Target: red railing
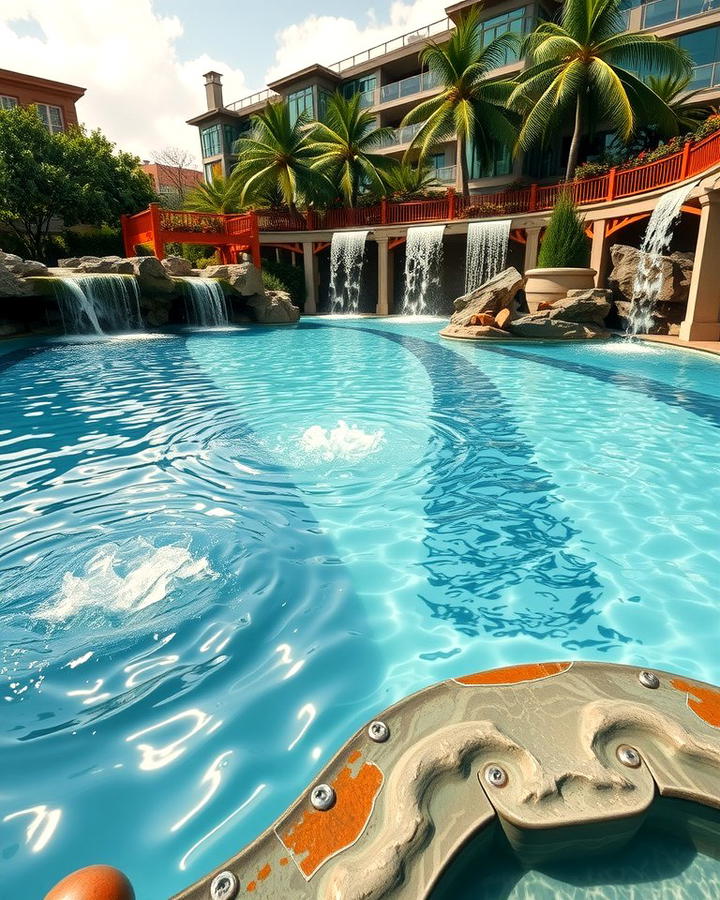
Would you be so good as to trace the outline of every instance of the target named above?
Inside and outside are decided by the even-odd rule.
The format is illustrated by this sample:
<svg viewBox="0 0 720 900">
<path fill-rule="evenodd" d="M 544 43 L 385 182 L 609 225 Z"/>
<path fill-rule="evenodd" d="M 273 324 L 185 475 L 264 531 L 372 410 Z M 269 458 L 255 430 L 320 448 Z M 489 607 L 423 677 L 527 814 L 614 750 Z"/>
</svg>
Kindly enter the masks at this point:
<svg viewBox="0 0 720 900">
<path fill-rule="evenodd" d="M 315 211 L 292 217 L 286 212 L 264 211 L 258 213 L 261 232 L 325 230 L 382 225 L 400 225 L 468 218 L 474 219 L 523 214 L 551 209 L 565 184 L 558 183 L 549 185 L 531 185 L 525 188 L 473 195 L 468 204 L 451 189 L 446 195 L 431 199 L 403 202 L 383 202 L 371 207 L 332 209 L 322 213 Z M 570 188 L 575 202 L 580 205 L 606 202 L 634 196 L 681 181 L 720 163 L 720 130 L 695 143 L 685 143 L 681 151 L 643 165 L 625 169 L 612 169 L 606 174 L 572 182 Z"/>
<path fill-rule="evenodd" d="M 172 243 L 205 244 L 216 247 L 224 263 L 236 262 L 239 252 L 250 252 L 256 265 L 260 265 L 259 230 L 256 213 L 240 215 L 229 215 L 161 209 L 158 204 L 151 204 L 147 210 L 132 216 L 120 216 L 126 256 L 137 256 L 138 246 L 148 246 L 160 260 L 165 256 L 165 244 Z"/>
</svg>

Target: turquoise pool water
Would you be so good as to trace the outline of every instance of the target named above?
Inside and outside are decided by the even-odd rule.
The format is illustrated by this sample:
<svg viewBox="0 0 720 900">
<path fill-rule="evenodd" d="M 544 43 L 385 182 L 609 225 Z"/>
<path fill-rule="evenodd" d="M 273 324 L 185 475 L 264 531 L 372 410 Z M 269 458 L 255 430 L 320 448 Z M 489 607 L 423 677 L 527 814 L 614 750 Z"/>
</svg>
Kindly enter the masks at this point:
<svg viewBox="0 0 720 900">
<path fill-rule="evenodd" d="M 236 851 L 283 811 L 353 730 L 396 699 L 439 679 L 500 665 L 549 659 L 586 658 L 660 667 L 720 683 L 718 607 L 720 603 L 720 365 L 700 355 L 619 342 L 591 346 L 531 343 L 482 346 L 440 341 L 437 322 L 311 319 L 296 328 L 194 332 L 0 347 L 0 671 L 2 675 L 0 734 L 0 897 L 38 897 L 70 869 L 103 860 L 128 872 L 142 900 L 170 896 Z M 670 891 L 692 878 L 689 862 L 667 876 Z"/>
</svg>

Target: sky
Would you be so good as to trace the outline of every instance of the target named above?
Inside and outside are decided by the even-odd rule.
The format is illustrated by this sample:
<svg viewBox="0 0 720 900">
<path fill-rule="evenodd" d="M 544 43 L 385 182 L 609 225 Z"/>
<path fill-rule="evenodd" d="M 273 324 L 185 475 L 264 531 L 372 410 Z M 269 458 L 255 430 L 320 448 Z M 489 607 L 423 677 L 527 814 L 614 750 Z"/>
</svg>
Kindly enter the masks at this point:
<svg viewBox="0 0 720 900">
<path fill-rule="evenodd" d="M 372 6 L 346 0 L 185 0 L 0 0 L 0 67 L 83 86 L 88 91 L 77 107 L 79 118 L 89 129 L 98 127 L 122 148 L 148 160 L 169 145 L 190 151 L 199 166 L 199 132 L 184 122 L 206 108 L 202 74 L 212 69 L 222 73 L 226 104 L 264 88 L 267 82 L 314 62 L 329 64 L 402 33 L 443 18 L 448 0 L 375 0 Z"/>
</svg>

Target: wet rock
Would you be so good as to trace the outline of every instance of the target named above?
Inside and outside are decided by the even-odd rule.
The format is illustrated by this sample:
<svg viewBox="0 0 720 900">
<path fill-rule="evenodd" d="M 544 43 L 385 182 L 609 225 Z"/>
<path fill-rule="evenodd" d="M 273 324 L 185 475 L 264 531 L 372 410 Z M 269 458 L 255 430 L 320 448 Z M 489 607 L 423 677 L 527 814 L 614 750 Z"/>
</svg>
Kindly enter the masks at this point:
<svg viewBox="0 0 720 900">
<path fill-rule="evenodd" d="M 450 324 L 444 329 L 440 331 L 440 336 L 459 339 L 500 339 L 509 340 L 512 336 L 508 332 L 496 327 L 488 325 L 470 326 L 466 326 Z"/>
<path fill-rule="evenodd" d="M 540 338 L 566 340 L 571 339 L 587 339 L 608 337 L 610 332 L 595 323 L 571 322 L 550 316 L 551 311 L 544 312 L 526 316 L 512 322 L 509 326 L 511 333 L 519 337 L 530 338 Z"/>
<path fill-rule="evenodd" d="M 244 297 L 252 297 L 263 294 L 264 290 L 261 271 L 252 262 L 247 261 L 238 264 L 209 266 L 203 272 L 205 277 L 219 279 L 226 293 L 233 294 Z"/>
<path fill-rule="evenodd" d="M 572 322 L 584 323 L 603 324 L 611 309 L 611 302 L 612 292 L 604 289 L 590 289 L 586 290 L 569 290 L 566 298 L 555 301 L 551 307 L 546 311 L 549 318 Z"/>
<path fill-rule="evenodd" d="M 300 315 L 300 310 L 292 304 L 290 297 L 287 293 L 278 291 L 268 291 L 262 294 L 257 294 L 247 299 L 247 305 L 252 311 L 255 321 L 266 324 L 285 324 L 298 322 Z"/>
<path fill-rule="evenodd" d="M 673 302 L 660 302 L 655 305 L 651 313 L 653 322 L 648 332 L 649 334 L 675 335 L 679 334 L 679 327 L 685 316 L 686 306 Z M 624 331 L 629 323 L 629 315 L 632 305 L 632 301 L 618 300 L 614 303 L 617 316 L 617 326 Z"/>
<path fill-rule="evenodd" d="M 687 303 L 694 258 L 694 254 L 675 252 L 659 258 L 659 274 L 661 278 L 661 286 L 658 298 L 658 302 L 677 303 Z M 639 249 L 624 245 L 614 245 L 610 250 L 613 267 L 608 282 L 616 301 L 632 301 L 634 294 L 634 284 L 643 260 L 643 254 Z"/>
<path fill-rule="evenodd" d="M 451 324 L 456 325 L 467 326 L 472 317 L 482 314 L 488 314 L 495 316 L 503 309 L 509 309 L 523 286 L 523 278 L 517 270 L 511 267 L 498 274 L 473 291 L 456 299 L 454 303 L 455 311 L 451 317 Z"/>
<path fill-rule="evenodd" d="M 193 270 L 190 261 L 180 256 L 171 255 L 162 260 L 162 265 L 169 275 L 177 277 L 183 277 L 192 276 Z"/>
</svg>

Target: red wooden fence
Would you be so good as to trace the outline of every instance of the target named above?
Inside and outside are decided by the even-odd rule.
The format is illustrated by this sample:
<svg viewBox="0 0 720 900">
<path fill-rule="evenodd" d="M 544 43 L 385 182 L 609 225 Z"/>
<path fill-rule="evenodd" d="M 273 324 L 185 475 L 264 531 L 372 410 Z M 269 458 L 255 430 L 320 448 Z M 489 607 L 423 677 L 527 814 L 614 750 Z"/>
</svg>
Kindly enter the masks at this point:
<svg viewBox="0 0 720 900">
<path fill-rule="evenodd" d="M 236 262 L 239 253 L 249 251 L 256 265 L 260 266 L 260 253 L 258 220 L 256 214 L 229 215 L 160 209 L 159 204 L 151 204 L 147 210 L 132 216 L 121 216 L 121 222 L 125 253 L 129 257 L 136 256 L 138 245 L 148 246 L 159 259 L 165 258 L 165 244 L 175 243 L 202 244 L 217 248 L 224 263 Z"/>
<path fill-rule="evenodd" d="M 241 215 L 227 215 L 164 210 L 156 203 L 137 215 L 121 217 L 125 251 L 128 256 L 135 256 L 137 244 L 150 245 L 158 258 L 163 258 L 166 242 L 207 244 L 218 248 L 224 262 L 233 262 L 239 252 L 251 252 L 256 265 L 260 262 L 259 232 L 295 232 L 412 224 L 467 218 L 475 219 L 514 215 L 551 209 L 565 184 L 548 185 L 533 184 L 525 188 L 473 195 L 468 204 L 450 188 L 446 195 L 421 200 L 405 202 L 382 201 L 376 205 L 354 208 L 340 208 L 323 211 L 309 210 L 305 213 L 276 210 L 267 210 Z M 568 186 L 577 205 L 600 203 L 634 196 L 684 180 L 720 163 L 720 130 L 695 143 L 685 143 L 682 150 L 647 164 L 627 169 L 612 169 L 606 174 L 573 182 Z"/>
</svg>

